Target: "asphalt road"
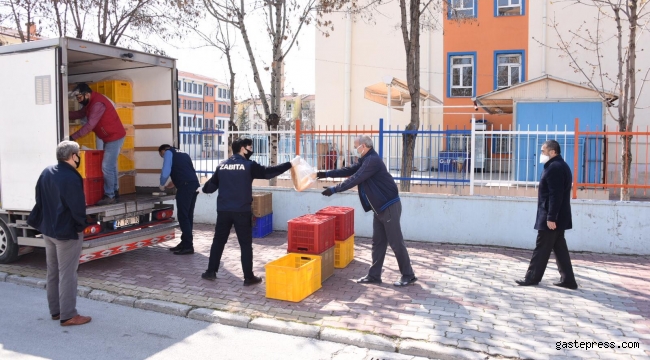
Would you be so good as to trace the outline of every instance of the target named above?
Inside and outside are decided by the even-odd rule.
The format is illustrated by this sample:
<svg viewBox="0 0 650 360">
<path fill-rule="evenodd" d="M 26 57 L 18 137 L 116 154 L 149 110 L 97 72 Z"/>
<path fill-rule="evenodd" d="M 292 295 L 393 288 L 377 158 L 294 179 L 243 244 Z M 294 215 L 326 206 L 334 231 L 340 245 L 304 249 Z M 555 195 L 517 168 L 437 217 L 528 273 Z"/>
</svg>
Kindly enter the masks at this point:
<svg viewBox="0 0 650 360">
<path fill-rule="evenodd" d="M 58 321 L 51 320 L 48 312 L 45 291 L 38 289 L 1 282 L 0 292 L 3 305 L 0 309 L 0 359 L 63 359 L 68 360 L 115 359 L 198 359 L 202 360 L 217 359 L 283 359 L 332 359 L 336 360 L 359 359 L 414 359 L 409 356 L 374 351 L 328 342 L 209 323 L 81 298 L 78 298 L 77 307 L 81 314 L 94 317 L 92 322 L 86 325 L 73 327 L 61 327 Z"/>
</svg>

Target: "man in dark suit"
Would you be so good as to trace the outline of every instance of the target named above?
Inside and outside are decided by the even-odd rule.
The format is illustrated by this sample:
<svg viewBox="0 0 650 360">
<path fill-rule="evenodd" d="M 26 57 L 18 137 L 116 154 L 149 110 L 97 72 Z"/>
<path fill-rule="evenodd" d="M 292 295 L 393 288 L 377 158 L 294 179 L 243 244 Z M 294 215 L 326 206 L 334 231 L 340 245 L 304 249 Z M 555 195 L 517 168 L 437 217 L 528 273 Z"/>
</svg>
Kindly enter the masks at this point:
<svg viewBox="0 0 650 360">
<path fill-rule="evenodd" d="M 565 231 L 572 228 L 572 222 L 570 202 L 572 183 L 572 174 L 570 168 L 561 156 L 560 144 L 554 140 L 548 140 L 542 145 L 540 163 L 544 163 L 544 169 L 540 181 L 538 192 L 538 205 L 536 222 L 534 227 L 538 232 L 535 249 L 528 269 L 524 279 L 515 281 L 521 286 L 537 285 L 542 280 L 551 252 L 555 253 L 557 266 L 561 276 L 561 280 L 553 285 L 574 290 L 578 288 L 574 275 L 567 245 L 564 235 Z"/>
</svg>

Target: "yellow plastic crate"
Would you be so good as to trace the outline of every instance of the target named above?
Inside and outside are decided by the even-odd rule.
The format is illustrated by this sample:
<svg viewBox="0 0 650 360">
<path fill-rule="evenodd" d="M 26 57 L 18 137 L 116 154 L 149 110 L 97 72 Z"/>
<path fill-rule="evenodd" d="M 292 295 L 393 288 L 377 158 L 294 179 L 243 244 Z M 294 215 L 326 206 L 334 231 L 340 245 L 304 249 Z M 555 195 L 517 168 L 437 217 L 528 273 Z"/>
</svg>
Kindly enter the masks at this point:
<svg viewBox="0 0 650 360">
<path fill-rule="evenodd" d="M 108 80 L 103 82 L 99 86 L 99 92 L 110 98 L 113 102 L 118 103 L 130 103 L 133 101 L 132 90 L 132 86 L 130 82 L 121 80 Z"/>
<path fill-rule="evenodd" d="M 299 302 L 321 288 L 321 257 L 317 255 L 299 254 L 295 254 L 291 253 L 267 264 L 265 267 L 266 275 L 266 298 L 295 302 Z"/>
<path fill-rule="evenodd" d="M 86 135 L 82 137 L 75 140 L 79 145 L 80 147 L 85 146 L 90 149 L 96 149 L 96 136 L 94 132 L 91 132 Z M 71 135 L 75 133 L 77 131 L 82 128 L 82 125 L 71 125 L 70 128 L 69 134 Z"/>
<path fill-rule="evenodd" d="M 133 125 L 124 125 L 124 128 L 126 132 L 126 134 L 124 142 L 122 146 L 122 149 L 134 149 L 135 130 Z"/>
<path fill-rule="evenodd" d="M 116 104 L 116 111 L 123 125 L 133 125 L 134 121 L 134 115 L 133 117 L 134 110 L 133 105 L 127 104 Z"/>
<path fill-rule="evenodd" d="M 122 149 L 118 158 L 118 172 L 125 172 L 135 170 L 134 151 L 133 149 Z"/>
<path fill-rule="evenodd" d="M 351 263 L 354 258 L 354 235 L 343 241 L 335 241 L 334 264 L 334 268 L 344 268 Z"/>
</svg>

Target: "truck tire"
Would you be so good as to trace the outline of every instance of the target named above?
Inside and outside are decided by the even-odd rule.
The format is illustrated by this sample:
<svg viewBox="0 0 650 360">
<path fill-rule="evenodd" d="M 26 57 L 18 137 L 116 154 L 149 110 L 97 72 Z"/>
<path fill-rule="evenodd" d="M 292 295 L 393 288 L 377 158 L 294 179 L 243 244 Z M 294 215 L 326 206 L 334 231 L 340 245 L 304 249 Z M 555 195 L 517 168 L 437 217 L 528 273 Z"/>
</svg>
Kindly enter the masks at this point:
<svg viewBox="0 0 650 360">
<path fill-rule="evenodd" d="M 18 244 L 13 240 L 13 234 L 5 223 L 1 217 L 0 219 L 0 264 L 5 264 L 10 263 L 14 261 L 18 258 L 19 248 Z"/>
</svg>

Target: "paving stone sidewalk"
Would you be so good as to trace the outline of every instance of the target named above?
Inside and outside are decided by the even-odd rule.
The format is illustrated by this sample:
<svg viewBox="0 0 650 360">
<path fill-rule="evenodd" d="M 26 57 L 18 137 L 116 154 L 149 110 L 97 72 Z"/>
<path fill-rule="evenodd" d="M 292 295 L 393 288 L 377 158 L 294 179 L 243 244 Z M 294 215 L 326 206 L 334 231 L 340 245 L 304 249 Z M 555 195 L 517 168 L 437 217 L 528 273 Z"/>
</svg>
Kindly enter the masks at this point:
<svg viewBox="0 0 650 360">
<path fill-rule="evenodd" d="M 337 269 L 333 277 L 324 282 L 322 289 L 298 304 L 265 299 L 265 286 L 243 287 L 239 248 L 234 232 L 226 247 L 222 267 L 215 282 L 202 280 L 199 275 L 206 269 L 213 232 L 211 225 L 196 225 L 195 230 L 195 256 L 175 256 L 166 248 L 176 245 L 176 241 L 82 264 L 79 269 L 81 285 L 122 295 L 176 302 L 193 306 L 330 327 L 373 333 L 403 339 L 415 339 L 502 357 L 539 359 L 568 357 L 573 358 L 638 359 L 650 357 L 650 257 L 571 253 L 580 290 L 572 291 L 551 286 L 559 277 L 552 257 L 542 284 L 536 287 L 517 287 L 513 281 L 524 276 L 532 251 L 526 250 L 430 243 L 407 242 L 414 268 L 419 280 L 415 285 L 404 288 L 394 288 L 391 283 L 398 278 L 397 265 L 390 250 L 385 264 L 382 285 L 358 285 L 354 280 L 365 275 L 370 262 L 370 239 L 355 238 L 355 260 L 345 269 Z M 266 238 L 254 240 L 255 272 L 264 276 L 264 265 L 287 253 L 286 232 L 276 232 Z M 44 250 L 38 250 L 13 264 L 0 266 L 0 271 L 41 278 L 45 276 Z M 615 342 L 615 349 L 556 349 L 556 342 Z M 627 349 L 622 347 L 623 342 L 638 342 L 641 348 Z"/>
</svg>

